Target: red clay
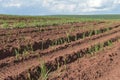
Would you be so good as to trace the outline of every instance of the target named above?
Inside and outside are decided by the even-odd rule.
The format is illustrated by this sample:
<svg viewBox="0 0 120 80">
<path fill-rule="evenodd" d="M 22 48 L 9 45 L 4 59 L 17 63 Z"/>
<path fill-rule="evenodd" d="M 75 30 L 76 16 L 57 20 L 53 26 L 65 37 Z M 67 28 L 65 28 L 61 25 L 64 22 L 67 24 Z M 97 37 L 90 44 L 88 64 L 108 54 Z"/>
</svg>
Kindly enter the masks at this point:
<svg viewBox="0 0 120 80">
<path fill-rule="evenodd" d="M 99 54 L 97 54 L 91 57 L 84 57 L 75 61 L 74 63 L 68 64 L 67 63 L 66 68 L 64 67 L 66 66 L 64 66 L 57 70 L 53 72 L 49 75 L 49 79 L 47 80 L 119 80 L 120 78 L 120 51 L 120 46 L 119 48 L 120 43 L 117 43 L 115 46 L 107 50 L 99 52 Z"/>
<path fill-rule="evenodd" d="M 0 42 L 0 53 L 0 80 L 28 80 L 28 73 L 33 80 L 37 80 L 40 76 L 40 66 L 43 59 L 48 70 L 50 69 L 50 74 L 49 72 L 48 80 L 110 80 L 114 79 L 117 80 L 119 79 L 119 69 L 118 71 L 120 65 L 119 61 L 120 55 L 119 56 L 120 46 L 119 48 L 120 42 L 118 42 L 120 38 L 120 25 L 117 21 L 117 23 L 113 23 L 110 25 L 104 25 L 107 23 L 99 23 L 91 22 L 89 23 L 78 23 L 68 24 L 60 26 L 56 26 L 56 27 L 52 26 L 47 28 L 47 27 L 41 32 L 39 32 L 39 28 L 28 28 L 8 30 L 10 31 L 6 32 L 6 30 L 0 30 L 0 37 L 1 35 Z M 93 57 L 89 57 L 90 55 L 87 56 L 87 53 L 88 49 L 97 44 L 102 43 L 104 43 L 110 40 L 115 44 L 111 46 L 111 48 L 106 49 L 107 45 L 105 43 L 104 48 L 104 51 L 98 52 L 99 54 L 94 55 Z M 68 26 L 75 26 L 75 29 L 69 35 L 73 37 L 69 39 L 72 40 L 68 43 L 59 44 L 54 46 L 50 46 L 52 40 L 59 40 L 59 38 L 63 38 L 66 39 L 66 31 L 68 31 L 72 28 Z M 81 36 L 85 31 L 87 35 L 90 30 L 91 29 L 81 30 L 84 26 L 88 27 L 88 25 L 92 25 L 92 26 L 96 27 L 97 30 L 104 31 L 100 33 L 95 35 L 95 34 L 91 36 L 87 36 L 83 39 Z M 34 51 L 28 50 L 25 55 L 25 53 L 23 53 L 25 46 L 29 46 L 31 45 Z M 11 53 L 13 53 L 15 49 L 19 49 L 19 53 L 20 53 L 18 57 L 13 54 Z M 40 49 L 42 48 L 38 45 L 42 45 L 41 41 L 43 41 L 44 45 L 44 49 Z M 107 27 L 111 28 L 109 29 L 111 30 L 105 31 L 102 30 L 107 28 L 105 27 Z M 76 34 L 79 38 L 76 40 L 74 40 Z M 58 63 L 60 68 L 58 70 Z M 115 75 L 112 74 L 114 71 Z M 105 75 L 110 74 L 107 76 Z M 59 74 L 54 74 L 57 73 Z M 112 76 L 114 77 L 109 77 Z"/>
</svg>

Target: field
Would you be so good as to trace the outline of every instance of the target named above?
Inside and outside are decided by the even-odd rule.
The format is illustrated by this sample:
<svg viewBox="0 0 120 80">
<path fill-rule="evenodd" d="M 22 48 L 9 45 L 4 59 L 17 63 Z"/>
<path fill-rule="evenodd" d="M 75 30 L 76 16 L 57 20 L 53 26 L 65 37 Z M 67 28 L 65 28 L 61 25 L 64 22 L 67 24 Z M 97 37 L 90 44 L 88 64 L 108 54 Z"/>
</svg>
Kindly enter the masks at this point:
<svg viewBox="0 0 120 80">
<path fill-rule="evenodd" d="M 120 78 L 120 15 L 81 15 L 73 16 L 75 15 L 68 16 L 66 15 L 62 16 L 58 15 L 54 16 L 20 16 L 4 15 L 0 15 L 0 80 L 119 80 Z"/>
</svg>

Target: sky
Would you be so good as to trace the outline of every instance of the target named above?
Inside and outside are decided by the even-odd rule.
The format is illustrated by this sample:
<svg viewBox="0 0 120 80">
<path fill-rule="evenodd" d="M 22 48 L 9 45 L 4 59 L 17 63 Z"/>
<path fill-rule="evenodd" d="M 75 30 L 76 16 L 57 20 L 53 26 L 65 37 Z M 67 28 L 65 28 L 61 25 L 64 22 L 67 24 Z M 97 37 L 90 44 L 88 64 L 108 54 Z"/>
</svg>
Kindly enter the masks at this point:
<svg viewBox="0 0 120 80">
<path fill-rule="evenodd" d="M 0 14 L 5 14 L 22 15 L 82 15 L 87 14 L 85 15 L 92 14 L 119 14 L 120 12 L 120 0 L 0 0 Z"/>
</svg>

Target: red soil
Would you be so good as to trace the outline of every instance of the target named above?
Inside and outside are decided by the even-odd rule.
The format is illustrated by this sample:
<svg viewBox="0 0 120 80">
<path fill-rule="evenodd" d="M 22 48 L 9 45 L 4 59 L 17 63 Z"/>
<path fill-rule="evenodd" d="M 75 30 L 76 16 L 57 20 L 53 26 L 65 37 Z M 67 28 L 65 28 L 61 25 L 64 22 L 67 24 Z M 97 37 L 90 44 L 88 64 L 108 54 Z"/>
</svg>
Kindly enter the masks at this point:
<svg viewBox="0 0 120 80">
<path fill-rule="evenodd" d="M 6 41 L 0 43 L 0 80 L 28 80 L 28 73 L 33 80 L 38 80 L 38 77 L 40 77 L 40 66 L 43 59 L 48 70 L 50 69 L 48 80 L 95 80 L 99 79 L 100 80 L 104 80 L 113 79 L 118 80 L 119 76 L 119 69 L 118 71 L 120 65 L 119 61 L 120 55 L 119 56 L 120 46 L 119 48 L 120 42 L 117 41 L 120 39 L 120 24 L 117 22 L 111 24 L 106 26 L 106 22 L 104 23 L 99 23 L 92 22 L 88 23 L 80 23 L 68 24 L 54 27 L 54 26 L 43 28 L 43 32 L 39 32 L 39 28 L 28 28 L 8 30 L 8 31 L 4 30 L 0 30 L 0 37 L 1 35 L 0 41 Z M 59 38 L 65 38 L 66 40 L 66 34 L 65 32 L 70 30 L 72 28 L 68 26 L 75 26 L 75 30 L 69 35 L 73 37 L 69 39 L 71 40 L 71 41 L 67 43 L 59 44 L 54 46 L 50 46 L 51 42 L 54 40 L 59 40 Z M 105 43 L 104 48 L 105 46 L 104 51 L 97 52 L 100 54 L 95 54 L 94 56 L 90 57 L 87 52 L 90 47 L 100 43 Z M 95 27 L 96 27 L 97 30 L 103 31 L 102 32 L 98 34 L 94 34 L 91 36 L 87 36 L 90 29 L 79 30 L 85 26 L 89 26 L 87 25 L 91 25 Z M 34 51 L 28 50 L 26 55 L 23 52 L 24 48 L 27 48 L 25 46 L 29 45 L 29 42 L 32 46 L 33 50 Z M 107 47 L 106 42 L 108 41 L 110 40 L 115 44 L 109 48 L 105 48 Z M 19 49 L 19 55 L 17 58 L 13 53 L 15 49 Z M 45 46 L 44 45 L 44 49 L 41 49 L 40 44 L 41 46 L 41 41 L 43 41 Z M 86 32 L 86 36 L 84 39 L 80 36 L 85 32 Z M 107 27 L 111 28 L 109 29 L 111 30 L 105 31 L 102 30 L 106 28 Z M 74 40 L 76 34 L 78 38 L 79 37 L 77 40 Z M 18 39 L 23 36 L 25 36 L 24 39 Z M 60 68 L 58 70 L 58 63 Z M 115 73 L 114 75 L 111 73 Z M 66 69 L 65 67 L 66 64 Z"/>
<path fill-rule="evenodd" d="M 118 43 L 113 47 L 109 49 L 107 49 L 104 51 L 99 52 L 99 54 L 97 54 L 91 57 L 87 56 L 77 60 L 73 63 L 69 64 L 66 65 L 66 69 L 64 66 L 59 69 L 58 70 L 53 72 L 49 75 L 49 79 L 47 80 L 119 80 L 120 78 L 120 45 L 119 47 L 120 43 L 120 42 Z"/>
</svg>

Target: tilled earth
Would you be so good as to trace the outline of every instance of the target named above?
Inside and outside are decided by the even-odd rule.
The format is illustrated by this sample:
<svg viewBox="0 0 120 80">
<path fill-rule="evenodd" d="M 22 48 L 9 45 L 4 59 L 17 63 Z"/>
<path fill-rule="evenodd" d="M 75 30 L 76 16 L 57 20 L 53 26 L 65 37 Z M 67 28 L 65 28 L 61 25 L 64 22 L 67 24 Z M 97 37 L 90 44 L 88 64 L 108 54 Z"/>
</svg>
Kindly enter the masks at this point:
<svg viewBox="0 0 120 80">
<path fill-rule="evenodd" d="M 95 22 L 86 22 L 67 24 L 56 26 L 51 26 L 43 28 L 33 28 L 11 29 L 8 30 L 4 29 L 0 29 L 0 80 L 37 80 L 40 78 L 41 72 L 41 66 L 43 61 L 49 73 L 47 76 L 49 80 L 119 80 L 120 78 L 120 68 L 119 70 L 120 64 L 120 33 L 120 24 L 119 22 L 101 21 L 97 22 L 93 21 Z M 102 50 L 97 51 L 93 53 L 89 53 L 89 49 L 98 44 L 104 44 Z M 112 42 L 112 45 L 109 45 L 108 41 Z"/>
</svg>

